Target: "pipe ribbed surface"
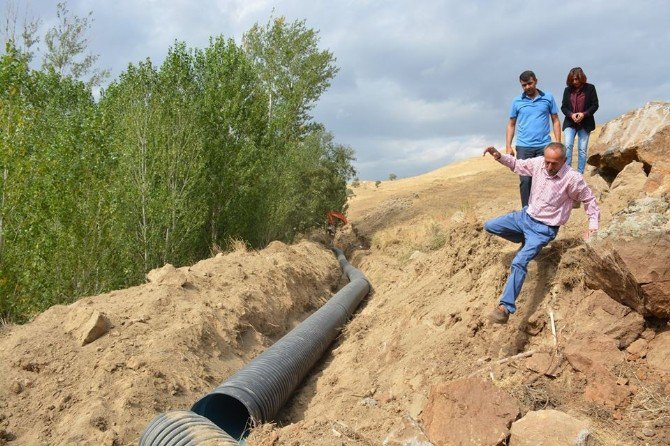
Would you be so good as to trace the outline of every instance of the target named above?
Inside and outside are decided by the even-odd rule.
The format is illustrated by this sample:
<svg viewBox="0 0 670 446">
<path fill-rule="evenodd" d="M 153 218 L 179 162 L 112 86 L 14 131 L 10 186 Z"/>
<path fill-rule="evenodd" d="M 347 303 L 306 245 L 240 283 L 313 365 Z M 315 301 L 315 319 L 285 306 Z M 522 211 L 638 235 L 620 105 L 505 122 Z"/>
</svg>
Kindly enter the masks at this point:
<svg viewBox="0 0 670 446">
<path fill-rule="evenodd" d="M 220 428 L 206 418 L 189 411 L 173 411 L 157 415 L 145 429 L 140 439 L 139 446 L 219 446 L 232 445 L 239 446 L 239 443 Z"/>
<path fill-rule="evenodd" d="M 318 310 L 264 352 L 255 358 L 212 392 L 195 403 L 191 410 L 207 418 L 234 438 L 243 438 L 253 426 L 272 419 L 336 337 L 351 315 L 371 288 L 368 281 L 360 271 L 349 264 L 341 250 L 333 248 L 344 273 L 351 281 Z"/>
</svg>

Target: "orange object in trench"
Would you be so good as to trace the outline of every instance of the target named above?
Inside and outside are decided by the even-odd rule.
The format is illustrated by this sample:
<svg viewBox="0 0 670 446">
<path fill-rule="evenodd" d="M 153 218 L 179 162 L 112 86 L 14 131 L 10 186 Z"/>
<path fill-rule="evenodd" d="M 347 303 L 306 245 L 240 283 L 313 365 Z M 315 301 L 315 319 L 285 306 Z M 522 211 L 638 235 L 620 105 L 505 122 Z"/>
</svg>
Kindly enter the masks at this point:
<svg viewBox="0 0 670 446">
<path fill-rule="evenodd" d="M 336 226 L 335 224 L 337 219 L 341 221 L 343 225 L 349 224 L 345 215 L 339 212 L 335 211 L 327 211 L 327 229 L 330 235 L 334 235 L 335 233 Z"/>
</svg>

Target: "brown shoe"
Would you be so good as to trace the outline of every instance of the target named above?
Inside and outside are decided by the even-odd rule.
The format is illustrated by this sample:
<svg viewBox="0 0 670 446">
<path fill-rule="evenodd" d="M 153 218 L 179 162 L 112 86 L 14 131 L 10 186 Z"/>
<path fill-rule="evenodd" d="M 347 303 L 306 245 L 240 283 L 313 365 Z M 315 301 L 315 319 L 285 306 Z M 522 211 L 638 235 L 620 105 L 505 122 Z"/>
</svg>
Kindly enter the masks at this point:
<svg viewBox="0 0 670 446">
<path fill-rule="evenodd" d="M 506 324 L 509 318 L 509 313 L 504 306 L 498 305 L 493 309 L 491 313 L 489 313 L 488 318 L 492 323 L 502 324 Z"/>
</svg>

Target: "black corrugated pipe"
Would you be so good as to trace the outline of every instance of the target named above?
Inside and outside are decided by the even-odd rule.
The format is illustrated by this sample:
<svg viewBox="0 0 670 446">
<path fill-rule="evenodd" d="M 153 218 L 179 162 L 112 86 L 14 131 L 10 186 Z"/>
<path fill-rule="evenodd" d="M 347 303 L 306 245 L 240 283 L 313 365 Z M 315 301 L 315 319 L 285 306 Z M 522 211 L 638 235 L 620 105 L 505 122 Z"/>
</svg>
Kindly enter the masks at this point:
<svg viewBox="0 0 670 446">
<path fill-rule="evenodd" d="M 247 435 L 251 427 L 272 419 L 333 341 L 370 288 L 369 282 L 361 272 L 349 264 L 341 250 L 333 248 L 342 269 L 351 282 L 337 292 L 327 303 L 264 352 L 255 358 L 230 378 L 194 404 L 192 411 L 207 418 L 234 438 L 240 439 Z"/>
<path fill-rule="evenodd" d="M 189 411 L 174 411 L 161 414 L 154 418 L 144 431 L 139 443 L 140 446 L 204 446 L 231 445 L 238 446 L 239 442 L 231 437 L 208 419 Z"/>
</svg>

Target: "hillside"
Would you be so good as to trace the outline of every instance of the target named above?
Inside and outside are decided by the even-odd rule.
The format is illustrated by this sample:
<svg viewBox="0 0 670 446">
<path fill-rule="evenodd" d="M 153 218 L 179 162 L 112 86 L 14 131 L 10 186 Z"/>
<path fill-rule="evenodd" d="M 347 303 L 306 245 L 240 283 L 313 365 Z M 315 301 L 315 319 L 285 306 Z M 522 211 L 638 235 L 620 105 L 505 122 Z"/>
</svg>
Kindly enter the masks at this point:
<svg viewBox="0 0 670 446">
<path fill-rule="evenodd" d="M 251 434 L 248 445 L 398 445 L 503 444 L 515 419 L 510 444 L 538 444 L 535 439 L 559 425 L 590 445 L 666 445 L 670 438 L 670 272 L 666 264 L 670 249 L 670 169 L 662 155 L 670 145 L 670 104 L 652 103 L 605 125 L 590 150 L 592 166 L 586 175 L 603 209 L 599 237 L 586 243 L 580 238 L 587 224 L 583 208 L 577 209 L 559 235 L 532 263 L 515 314 L 505 326 L 493 326 L 484 318 L 497 300 L 517 247 L 482 231 L 484 220 L 518 208 L 518 177 L 488 157 L 463 161 L 421 176 L 382 183 L 360 182 L 348 204 L 351 224 L 338 232 L 335 241 L 371 282 L 373 290 L 349 325 L 273 424 L 262 425 Z M 148 284 L 51 308 L 25 326 L 5 326 L 0 331 L 0 444 L 21 445 L 58 444 L 135 445 L 144 427 L 158 412 L 186 408 L 320 306 L 341 283 L 337 261 L 319 242 L 325 235 L 313 234 L 291 247 L 277 242 L 256 253 L 241 248 L 185 268 L 164 267 L 149 274 Z"/>
</svg>

